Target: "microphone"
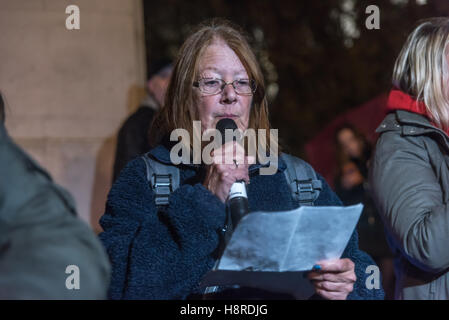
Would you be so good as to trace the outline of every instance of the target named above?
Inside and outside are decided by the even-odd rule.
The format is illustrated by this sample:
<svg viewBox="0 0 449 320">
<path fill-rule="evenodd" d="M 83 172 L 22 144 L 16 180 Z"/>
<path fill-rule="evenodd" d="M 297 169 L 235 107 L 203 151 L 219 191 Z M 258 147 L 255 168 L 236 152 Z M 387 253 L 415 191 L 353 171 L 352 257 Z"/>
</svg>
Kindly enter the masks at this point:
<svg viewBox="0 0 449 320">
<path fill-rule="evenodd" d="M 249 212 L 248 205 L 248 201 L 245 182 L 242 179 L 233 183 L 231 187 L 227 202 L 229 206 L 231 218 L 232 228 L 234 229 L 237 225 L 241 218 Z M 226 143 L 225 130 L 228 129 L 236 130 L 237 128 L 235 121 L 229 118 L 225 118 L 218 121 L 216 125 L 216 129 L 221 133 L 222 137 L 222 144 Z M 233 138 L 235 142 L 235 135 Z"/>
<path fill-rule="evenodd" d="M 242 217 L 248 213 L 248 202 L 245 183 L 242 179 L 233 183 L 226 203 L 228 204 L 229 212 L 227 209 L 227 222 L 222 234 L 223 240 L 219 247 L 219 257 L 212 269 L 217 270 L 219 262 L 226 246 L 230 239 L 233 231 Z M 222 144 L 226 143 L 225 129 L 230 129 L 234 130 L 238 128 L 235 121 L 229 118 L 223 118 L 217 122 L 216 129 L 222 134 Z M 218 290 L 218 286 L 213 286 L 205 288 L 204 294 L 205 294 L 204 298 L 208 300 L 208 294 L 214 293 Z M 235 136 L 233 136 L 233 140 L 235 140 Z"/>
</svg>

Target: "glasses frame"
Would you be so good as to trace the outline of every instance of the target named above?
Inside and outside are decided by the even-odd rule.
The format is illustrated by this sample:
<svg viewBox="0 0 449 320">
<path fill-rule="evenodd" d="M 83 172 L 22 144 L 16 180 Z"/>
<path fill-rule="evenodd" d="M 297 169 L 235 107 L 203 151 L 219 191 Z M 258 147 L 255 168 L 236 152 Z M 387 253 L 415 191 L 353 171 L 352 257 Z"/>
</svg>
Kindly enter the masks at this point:
<svg viewBox="0 0 449 320">
<path fill-rule="evenodd" d="M 252 95 L 256 92 L 257 88 L 257 83 L 252 79 L 237 79 L 231 82 L 226 83 L 223 79 L 217 78 L 200 78 L 200 79 L 194 82 L 193 83 L 193 87 L 195 87 L 199 89 L 203 94 L 208 95 L 214 95 L 223 93 L 224 89 L 227 85 L 231 84 L 237 94 L 242 95 L 248 95 L 246 96 Z M 200 81 L 202 81 L 203 80 L 217 80 L 221 82 L 222 83 L 221 87 L 219 91 L 215 93 L 211 93 L 205 92 L 200 88 Z M 240 81 L 243 80 L 249 80 L 251 89 L 251 93 L 241 93 L 237 91 L 236 86 L 236 82 Z"/>
</svg>

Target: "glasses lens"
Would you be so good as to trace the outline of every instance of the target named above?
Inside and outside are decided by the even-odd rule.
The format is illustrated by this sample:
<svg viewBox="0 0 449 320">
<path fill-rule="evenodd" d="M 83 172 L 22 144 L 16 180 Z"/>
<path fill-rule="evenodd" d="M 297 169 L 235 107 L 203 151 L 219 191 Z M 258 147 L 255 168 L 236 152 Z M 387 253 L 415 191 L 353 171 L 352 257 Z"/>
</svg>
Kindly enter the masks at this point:
<svg viewBox="0 0 449 320">
<path fill-rule="evenodd" d="M 209 78 L 204 78 L 198 81 L 198 86 L 200 91 L 206 94 L 217 94 L 223 91 L 226 84 L 223 80 L 219 79 Z M 247 79 L 238 79 L 240 80 L 235 80 L 232 84 L 235 90 L 239 94 L 251 94 L 255 92 L 256 88 L 255 81 Z"/>
<path fill-rule="evenodd" d="M 221 91 L 222 82 L 218 79 L 202 79 L 199 84 L 200 84 L 200 88 L 202 92 L 209 94 L 213 94 L 217 93 Z"/>
<path fill-rule="evenodd" d="M 253 91 L 252 85 L 252 81 L 248 79 L 239 79 L 241 80 L 236 80 L 234 83 L 235 90 L 239 93 L 244 94 L 251 94 Z"/>
</svg>

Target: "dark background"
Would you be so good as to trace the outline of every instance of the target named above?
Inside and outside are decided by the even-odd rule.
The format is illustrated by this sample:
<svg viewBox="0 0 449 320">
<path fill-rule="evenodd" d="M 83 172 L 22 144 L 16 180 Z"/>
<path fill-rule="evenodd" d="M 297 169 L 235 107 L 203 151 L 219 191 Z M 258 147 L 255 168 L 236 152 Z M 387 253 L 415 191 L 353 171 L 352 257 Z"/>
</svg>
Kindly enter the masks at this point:
<svg viewBox="0 0 449 320">
<path fill-rule="evenodd" d="M 390 89 L 393 64 L 407 36 L 420 18 L 449 15 L 449 0 L 427 0 L 426 4 L 413 0 L 318 0 L 308 1 L 279 0 L 275 1 L 261 0 L 213 0 L 209 1 L 191 0 L 144 0 L 145 29 L 148 73 L 153 68 L 154 62 L 166 58 L 175 59 L 177 51 L 192 28 L 204 20 L 213 17 L 224 17 L 238 24 L 246 30 L 263 69 L 269 89 L 270 113 L 272 127 L 279 129 L 279 138 L 286 151 L 305 158 L 304 145 L 337 116 L 361 104 Z M 364 26 L 369 14 L 365 13 L 366 7 L 373 4 L 380 8 L 380 30 L 369 30 Z M 345 28 L 348 23 L 354 27 Z"/>
</svg>

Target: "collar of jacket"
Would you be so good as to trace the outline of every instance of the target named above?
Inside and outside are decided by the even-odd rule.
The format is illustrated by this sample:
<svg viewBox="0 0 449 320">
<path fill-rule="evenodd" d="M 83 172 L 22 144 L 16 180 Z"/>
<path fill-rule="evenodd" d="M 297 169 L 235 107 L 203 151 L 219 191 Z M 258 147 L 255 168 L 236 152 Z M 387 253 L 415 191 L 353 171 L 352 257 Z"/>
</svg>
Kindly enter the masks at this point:
<svg viewBox="0 0 449 320">
<path fill-rule="evenodd" d="M 441 137 L 447 149 L 449 150 L 449 138 L 447 134 L 442 130 L 436 127 L 431 124 L 427 117 L 416 113 L 403 110 L 396 110 L 393 112 L 388 114 L 376 130 L 376 132 L 381 133 L 388 131 L 401 131 L 402 136 L 417 136 L 431 133 L 436 134 Z"/>
<path fill-rule="evenodd" d="M 424 102 L 418 100 L 406 93 L 394 87 L 390 92 L 387 101 L 386 106 L 389 111 L 399 110 L 403 110 L 413 112 L 424 116 L 428 116 L 426 106 Z"/>
<path fill-rule="evenodd" d="M 166 146 L 164 144 L 160 144 L 154 148 L 149 151 L 149 154 L 155 159 L 160 162 L 168 165 L 172 165 L 170 158 L 170 149 Z M 263 164 L 257 163 L 249 166 L 249 173 L 256 171 L 262 167 L 268 167 L 271 163 Z M 278 160 L 278 171 L 282 172 L 286 169 L 286 165 L 282 158 L 279 155 Z M 202 165 L 195 164 L 183 164 L 183 165 L 191 168 L 197 171 Z"/>
<path fill-rule="evenodd" d="M 400 122 L 407 124 L 414 125 L 429 129 L 435 128 L 440 131 L 445 132 L 447 136 L 449 131 L 440 130 L 436 124 L 432 122 L 428 114 L 426 106 L 423 101 L 419 101 L 415 98 L 399 89 L 395 87 L 393 87 L 389 94 L 386 105 L 388 112 L 394 112 L 398 110 L 403 110 L 397 114 L 397 117 Z M 415 128 L 407 128 L 403 130 L 403 134 L 408 135 L 421 134 L 425 131 Z M 409 111 L 407 112 L 401 112 L 403 111 Z"/>
<path fill-rule="evenodd" d="M 160 107 L 160 106 L 155 97 L 150 93 L 141 101 L 141 106 L 148 107 L 156 111 L 158 111 Z"/>
</svg>

